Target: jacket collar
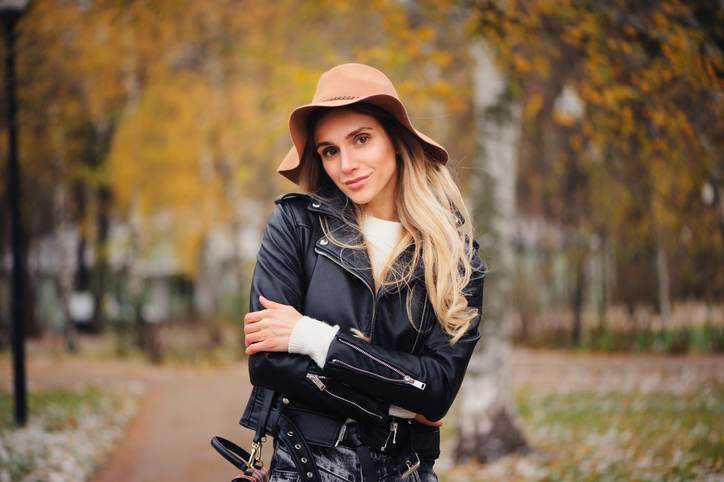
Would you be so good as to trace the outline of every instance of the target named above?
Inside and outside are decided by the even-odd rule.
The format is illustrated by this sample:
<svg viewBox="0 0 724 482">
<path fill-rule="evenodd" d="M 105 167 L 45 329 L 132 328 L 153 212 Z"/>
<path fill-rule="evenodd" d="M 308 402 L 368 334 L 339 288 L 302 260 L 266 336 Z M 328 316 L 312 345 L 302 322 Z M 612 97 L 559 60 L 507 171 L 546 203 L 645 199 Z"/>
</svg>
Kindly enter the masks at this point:
<svg viewBox="0 0 724 482">
<path fill-rule="evenodd" d="M 326 216 L 331 233 L 335 238 L 343 243 L 357 245 L 362 242 L 362 236 L 360 232 L 345 221 L 343 215 L 344 211 L 352 208 L 348 198 L 336 188 L 320 191 L 321 197 L 314 194 L 309 195 L 308 210 Z M 340 247 L 329 241 L 323 233 L 320 238 L 314 240 L 315 244 L 315 250 L 320 250 L 339 262 L 341 267 L 351 272 L 363 280 L 372 291 L 374 291 L 374 282 L 371 264 L 367 251 Z M 421 259 L 413 274 L 413 280 L 424 277 L 424 267 Z M 411 258 L 414 248 L 411 244 L 400 256 L 403 261 Z"/>
<path fill-rule="evenodd" d="M 359 244 L 363 241 L 361 234 L 345 222 L 343 215 L 344 211 L 352 208 L 350 199 L 335 186 L 321 187 L 315 194 L 303 193 L 308 199 L 307 210 L 327 216 L 330 231 L 335 238 L 347 244 Z M 315 248 L 323 251 L 339 262 L 342 267 L 362 279 L 373 292 L 375 284 L 372 275 L 372 266 L 367 252 L 363 250 L 343 248 L 332 243 L 323 235 L 315 240 Z M 425 265 L 421 257 L 410 280 L 425 279 Z M 414 246 L 410 245 L 401 254 L 403 261 L 411 259 L 414 251 Z M 456 209 L 455 214 L 458 225 L 463 223 L 464 219 L 460 211 Z M 475 250 L 477 250 L 477 242 L 473 241 Z"/>
</svg>

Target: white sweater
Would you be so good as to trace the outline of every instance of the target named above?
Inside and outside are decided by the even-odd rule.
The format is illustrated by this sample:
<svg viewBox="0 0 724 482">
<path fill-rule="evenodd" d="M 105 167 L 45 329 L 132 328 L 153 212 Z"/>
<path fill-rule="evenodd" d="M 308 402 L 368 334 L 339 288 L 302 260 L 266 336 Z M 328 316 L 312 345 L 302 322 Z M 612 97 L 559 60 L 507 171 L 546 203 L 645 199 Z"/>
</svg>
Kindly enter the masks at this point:
<svg viewBox="0 0 724 482">
<path fill-rule="evenodd" d="M 290 336 L 288 352 L 309 355 L 318 366 L 323 369 L 331 342 L 339 329 L 338 325 L 332 326 L 326 323 L 304 315 L 297 323 Z M 401 235 L 402 225 L 398 222 L 386 220 L 367 215 L 363 220 L 361 228 L 368 244 L 370 260 L 374 271 L 374 278 L 378 279 L 382 268 Z M 389 414 L 406 418 L 413 418 L 416 413 L 391 405 Z"/>
</svg>

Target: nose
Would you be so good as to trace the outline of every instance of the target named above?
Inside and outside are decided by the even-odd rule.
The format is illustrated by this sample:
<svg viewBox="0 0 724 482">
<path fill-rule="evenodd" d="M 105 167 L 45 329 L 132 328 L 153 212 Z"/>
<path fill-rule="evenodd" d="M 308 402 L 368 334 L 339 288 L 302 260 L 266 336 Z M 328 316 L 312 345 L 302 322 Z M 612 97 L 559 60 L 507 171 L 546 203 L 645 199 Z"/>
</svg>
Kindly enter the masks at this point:
<svg viewBox="0 0 724 482">
<path fill-rule="evenodd" d="M 357 159 L 353 153 L 351 153 L 344 149 L 340 149 L 340 169 L 343 173 L 347 175 L 353 173 L 357 169 L 358 165 Z"/>
</svg>

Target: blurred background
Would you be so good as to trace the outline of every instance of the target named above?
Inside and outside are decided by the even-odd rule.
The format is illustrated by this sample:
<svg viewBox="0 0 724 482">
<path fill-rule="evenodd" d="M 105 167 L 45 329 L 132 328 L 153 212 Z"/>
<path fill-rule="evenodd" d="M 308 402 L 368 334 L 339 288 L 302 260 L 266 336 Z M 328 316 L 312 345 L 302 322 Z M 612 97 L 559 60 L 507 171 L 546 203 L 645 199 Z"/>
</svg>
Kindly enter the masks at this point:
<svg viewBox="0 0 724 482">
<path fill-rule="evenodd" d="M 212 434 L 247 441 L 250 434 L 236 425 L 248 393 L 241 327 L 257 250 L 275 196 L 298 188 L 274 171 L 291 144 L 286 124 L 290 110 L 311 100 L 319 74 L 340 62 L 363 62 L 379 68 L 394 81 L 415 126 L 449 148 L 452 170 L 472 211 L 481 254 L 491 268 L 486 283 L 484 339 L 459 397 L 444 425 L 440 480 L 724 480 L 724 303 L 724 88 L 724 4 L 719 1 L 626 2 L 397 0 L 335 1 L 30 0 L 7 32 L 15 31 L 14 88 L 2 90 L 0 224 L 0 480 L 229 480 L 235 471 L 207 443 Z M 15 391 L 11 341 L 14 302 L 22 304 L 29 402 L 28 426 L 13 421 Z M 4 111 L 15 95 L 20 197 L 9 176 L 10 122 Z M 13 263 L 11 210 L 19 208 L 22 256 Z M 13 268 L 24 273 L 25 289 L 21 301 L 13 296 Z M 3 59 L 9 59 L 8 34 L 0 47 Z M 10 62 L 5 60 L 0 77 L 9 78 Z"/>
</svg>

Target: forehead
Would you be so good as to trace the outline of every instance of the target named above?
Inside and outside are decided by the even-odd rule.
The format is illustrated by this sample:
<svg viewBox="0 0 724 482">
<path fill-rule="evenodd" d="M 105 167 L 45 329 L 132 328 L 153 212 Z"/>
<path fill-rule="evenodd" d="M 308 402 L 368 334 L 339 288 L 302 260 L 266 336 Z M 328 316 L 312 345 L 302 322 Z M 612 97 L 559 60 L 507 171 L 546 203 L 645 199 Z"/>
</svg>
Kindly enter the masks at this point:
<svg viewBox="0 0 724 482">
<path fill-rule="evenodd" d="M 363 127 L 381 128 L 380 124 L 374 117 L 364 114 L 342 109 L 334 109 L 322 117 L 315 126 L 314 135 L 316 142 L 337 140 L 342 139 L 348 134 L 354 130 Z"/>
</svg>

